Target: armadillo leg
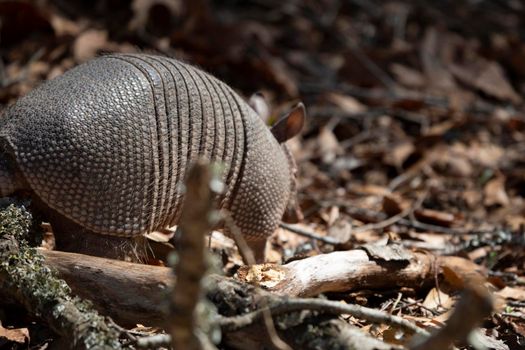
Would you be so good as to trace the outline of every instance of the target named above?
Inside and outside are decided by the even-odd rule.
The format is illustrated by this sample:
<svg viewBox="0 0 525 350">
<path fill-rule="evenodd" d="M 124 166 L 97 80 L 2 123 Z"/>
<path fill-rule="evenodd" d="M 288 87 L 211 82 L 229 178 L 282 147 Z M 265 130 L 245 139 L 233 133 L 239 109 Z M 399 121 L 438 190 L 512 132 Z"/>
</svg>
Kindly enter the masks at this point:
<svg viewBox="0 0 525 350">
<path fill-rule="evenodd" d="M 5 197 L 11 195 L 16 191 L 24 188 L 24 182 L 20 173 L 12 164 L 9 159 L 0 157 L 0 197 Z"/>
<path fill-rule="evenodd" d="M 247 243 L 249 247 L 252 251 L 254 255 L 257 264 L 258 263 L 264 263 L 265 259 L 265 254 L 267 239 L 265 238 L 259 238 L 261 239 L 252 240 L 248 240 Z"/>
<path fill-rule="evenodd" d="M 72 252 L 83 254 L 113 259 L 137 262 L 143 262 L 147 260 L 148 254 L 147 242 L 145 236 L 138 236 L 133 238 L 112 236 L 102 236 L 87 230 L 74 223 L 72 226 L 62 224 L 57 226 L 56 222 L 52 225 L 54 233 L 57 250 Z"/>
<path fill-rule="evenodd" d="M 61 215 L 55 212 L 50 213 L 47 209 L 45 213 L 51 224 L 55 240 L 55 245 L 57 250 L 77 253 L 107 258 L 114 259 L 137 262 L 142 262 L 147 260 L 149 251 L 147 242 L 145 237 L 141 235 L 134 237 L 103 236 L 93 232 L 75 223 Z"/>
</svg>

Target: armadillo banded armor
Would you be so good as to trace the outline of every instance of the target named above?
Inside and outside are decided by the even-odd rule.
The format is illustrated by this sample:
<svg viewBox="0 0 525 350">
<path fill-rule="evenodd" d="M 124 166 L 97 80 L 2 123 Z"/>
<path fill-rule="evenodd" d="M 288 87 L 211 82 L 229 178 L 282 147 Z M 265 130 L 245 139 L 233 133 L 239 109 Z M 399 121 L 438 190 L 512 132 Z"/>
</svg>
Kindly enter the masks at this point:
<svg viewBox="0 0 525 350">
<path fill-rule="evenodd" d="M 125 236 L 133 236 L 175 224 L 179 218 L 182 199 L 181 184 L 191 163 L 200 157 L 221 162 L 227 191 L 217 200 L 220 206 L 230 210 L 235 222 L 248 239 L 263 238 L 275 229 L 283 213 L 290 191 L 290 171 L 286 157 L 281 147 L 254 111 L 224 83 L 193 67 L 170 58 L 145 55 L 112 55 L 98 58 L 75 68 L 35 89 L 7 110 L 0 126 L 0 138 L 13 156 L 25 180 L 42 201 L 63 215 L 97 233 Z"/>
</svg>

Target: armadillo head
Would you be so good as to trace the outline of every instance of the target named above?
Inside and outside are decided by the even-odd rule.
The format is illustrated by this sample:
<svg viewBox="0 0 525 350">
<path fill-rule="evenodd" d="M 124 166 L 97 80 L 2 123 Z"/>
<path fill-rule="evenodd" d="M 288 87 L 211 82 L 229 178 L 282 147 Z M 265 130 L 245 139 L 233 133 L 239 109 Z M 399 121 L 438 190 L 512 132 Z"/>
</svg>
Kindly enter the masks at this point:
<svg viewBox="0 0 525 350">
<path fill-rule="evenodd" d="M 290 194 L 283 218 L 283 221 L 294 223 L 302 220 L 303 216 L 297 200 L 297 177 L 298 169 L 290 150 L 285 143 L 286 141 L 300 133 L 304 125 L 305 119 L 305 108 L 303 104 L 299 102 L 293 109 L 280 119 L 271 127 L 271 131 L 274 136 L 281 145 L 288 161 L 288 165 L 290 173 Z"/>
</svg>

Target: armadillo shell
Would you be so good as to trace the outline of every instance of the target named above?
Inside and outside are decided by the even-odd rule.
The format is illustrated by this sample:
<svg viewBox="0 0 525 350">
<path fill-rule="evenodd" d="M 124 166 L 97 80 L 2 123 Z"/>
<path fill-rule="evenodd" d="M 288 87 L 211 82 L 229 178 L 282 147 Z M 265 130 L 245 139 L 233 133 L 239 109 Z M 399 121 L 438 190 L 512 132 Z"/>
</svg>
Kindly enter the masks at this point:
<svg viewBox="0 0 525 350">
<path fill-rule="evenodd" d="M 220 200 L 222 206 L 228 206 L 240 172 L 245 144 L 245 124 L 258 123 L 252 113 L 242 113 L 244 102 L 226 85 L 203 72 L 181 62 L 164 57 L 141 55 L 115 55 L 101 57 L 77 67 L 35 89 L 9 109 L 0 126 L 0 138 L 8 145 L 32 190 L 49 206 L 74 221 L 96 232 L 115 235 L 131 236 L 164 227 L 177 221 L 182 197 L 181 184 L 189 164 L 200 157 L 223 162 L 223 178 L 229 189 Z"/>
</svg>

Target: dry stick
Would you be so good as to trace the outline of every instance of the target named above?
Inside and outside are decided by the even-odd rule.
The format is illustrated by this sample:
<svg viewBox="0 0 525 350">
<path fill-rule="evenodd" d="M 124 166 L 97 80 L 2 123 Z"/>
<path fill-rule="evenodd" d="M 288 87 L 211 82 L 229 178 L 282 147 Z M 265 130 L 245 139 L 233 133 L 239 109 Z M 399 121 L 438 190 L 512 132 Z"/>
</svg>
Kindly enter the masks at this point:
<svg viewBox="0 0 525 350">
<path fill-rule="evenodd" d="M 403 219 L 407 216 L 411 214 L 420 207 L 428 193 L 428 190 L 425 190 L 417 199 L 414 204 L 406 208 L 401 212 L 383 221 L 376 223 L 363 225 L 352 230 L 352 233 L 358 233 L 370 230 L 376 230 L 383 229 L 394 224 Z"/>
<path fill-rule="evenodd" d="M 398 222 L 408 215 L 414 208 L 410 207 L 404 210 L 400 213 L 393 216 L 383 221 L 376 223 L 368 224 L 352 229 L 352 233 L 358 233 L 370 230 L 377 230 L 385 228 L 394 224 Z M 314 232 L 300 228 L 296 226 L 283 223 L 280 223 L 280 227 L 289 231 L 308 238 L 313 239 L 329 244 L 336 245 L 344 243 L 339 240 L 332 238 L 333 237 L 321 236 Z"/>
<path fill-rule="evenodd" d="M 413 288 L 417 290 L 433 285 L 434 270 L 444 264 L 465 264 L 475 270 L 476 265 L 468 260 L 456 257 L 434 257 L 433 255 L 419 252 L 411 252 L 412 256 L 406 263 L 393 261 L 376 261 L 363 250 L 359 249 L 318 255 L 282 265 L 264 264 L 264 273 L 259 283 L 274 293 L 291 297 L 311 297 L 328 292 L 345 292 L 363 289 L 381 290 L 404 287 Z M 170 268 L 144 265 L 71 253 L 41 250 L 47 265 L 57 270 L 79 296 L 92 300 L 101 313 L 110 315 L 119 323 L 126 326 L 132 326 L 138 322 L 147 325 L 165 326 L 163 311 L 166 291 L 172 280 Z M 215 282 L 227 280 L 227 277 L 215 277 Z M 217 293 L 227 293 L 216 286 Z M 241 281 L 245 281 L 242 276 L 238 276 Z M 260 274 L 256 272 L 255 279 Z M 235 310 L 228 315 L 235 314 Z M 432 262 L 437 259 L 437 263 Z"/>
<path fill-rule="evenodd" d="M 309 299 L 296 298 L 281 301 L 269 307 L 269 311 L 274 315 L 279 315 L 292 312 L 306 310 L 314 310 L 324 312 L 339 314 L 347 314 L 375 323 L 383 323 L 396 326 L 408 332 L 417 334 L 423 336 L 429 336 L 428 332 L 414 324 L 398 316 L 392 315 L 386 312 L 357 305 L 345 304 L 340 302 L 320 299 Z M 223 317 L 219 318 L 218 323 L 220 326 L 230 331 L 245 327 L 255 322 L 261 317 L 265 309 L 260 309 L 244 315 L 231 317 Z"/>
<path fill-rule="evenodd" d="M 402 293 L 398 293 L 398 296 L 393 304 L 391 308 L 391 312 L 393 313 L 395 309 L 401 300 L 403 295 Z"/>
<path fill-rule="evenodd" d="M 138 338 L 136 342 L 137 347 L 141 348 L 150 349 L 156 349 L 162 347 L 169 347 L 172 342 L 172 336 L 165 334 L 153 334 L 155 335 L 147 336 L 142 338 Z"/>
<path fill-rule="evenodd" d="M 352 233 L 358 233 L 367 231 L 372 230 L 378 230 L 383 229 L 396 223 L 400 220 L 404 218 L 411 213 L 413 209 L 412 207 L 408 207 L 401 212 L 383 221 L 376 223 L 368 224 L 352 229 Z"/>
<path fill-rule="evenodd" d="M 162 319 L 165 308 L 161 301 L 165 299 L 165 289 L 172 279 L 171 268 L 152 266 L 62 252 L 42 251 L 49 266 L 58 269 L 76 293 L 82 292 L 86 298 L 91 299 L 94 305 L 115 317 L 126 316 L 126 324 L 131 326 L 140 323 L 152 325 L 148 320 L 157 320 L 154 325 L 165 327 Z M 279 333 L 280 336 L 289 336 L 290 345 L 294 348 L 310 349 L 319 348 L 320 343 L 326 348 L 336 343 L 341 349 L 352 349 L 351 345 L 366 338 L 366 334 L 351 327 L 343 321 L 325 316 L 319 325 L 316 318 L 303 319 L 297 327 L 293 325 Z M 281 293 L 272 293 L 223 276 L 211 275 L 208 277 L 211 287 L 208 294 L 214 304 L 223 308 L 224 314 L 235 315 L 241 310 L 252 310 L 257 306 L 261 306 L 264 299 L 274 305 L 278 300 L 287 297 Z M 267 344 L 272 347 L 262 322 L 238 331 L 224 332 L 224 345 L 233 348 L 255 348 L 256 344 Z M 365 286 L 350 282 L 357 288 L 366 288 L 368 281 L 364 278 L 359 278 Z M 361 346 L 353 348 L 366 349 L 382 349 L 385 347 L 367 347 Z M 314 336 L 319 341 L 314 344 L 307 340 Z M 352 270 L 352 263 L 345 259 L 345 265 Z M 420 282 L 414 281 L 413 286 L 421 286 Z M 346 281 L 349 277 L 345 274 L 342 278 Z M 396 281 L 388 287 L 398 285 Z M 161 340 L 157 340 L 157 344 L 161 344 Z M 250 347 L 243 347 L 248 343 Z M 350 287 L 343 290 L 348 291 Z"/>
<path fill-rule="evenodd" d="M 453 228 L 445 227 L 426 223 L 415 220 L 407 219 L 404 218 L 399 220 L 396 224 L 414 228 L 419 230 L 443 233 L 455 235 L 460 234 L 468 234 L 489 233 L 492 231 L 480 231 L 476 230 L 459 228 L 460 227 Z M 334 205 L 346 208 L 344 209 L 352 216 L 360 215 L 365 216 L 371 221 L 377 221 L 384 220 L 386 216 L 385 213 L 373 210 L 356 207 L 343 202 L 324 202 L 320 204 L 324 207 Z"/>
<path fill-rule="evenodd" d="M 342 243 L 341 241 L 332 237 L 328 236 L 321 236 L 314 232 L 292 225 L 284 223 L 280 223 L 280 227 L 289 231 L 308 238 L 317 240 L 327 244 L 337 245 Z"/>
<path fill-rule="evenodd" d="M 430 224 L 425 223 L 415 220 L 411 220 L 403 218 L 404 219 L 399 220 L 398 224 L 416 229 L 422 230 L 423 231 L 440 233 L 453 235 L 469 233 L 469 231 L 461 228 L 451 228 Z"/>
<path fill-rule="evenodd" d="M 410 258 L 399 260 L 392 260 L 388 261 L 372 257 L 363 249 L 346 251 L 338 251 L 294 261 L 282 266 L 268 264 L 263 266 L 260 272 L 246 271 L 245 276 L 241 275 L 242 270 L 238 272 L 239 279 L 249 281 L 256 279 L 270 291 L 284 295 L 306 297 L 314 296 L 328 292 L 345 292 L 363 289 L 381 290 L 406 287 L 420 289 L 434 285 L 433 278 L 437 267 L 453 264 L 457 264 L 476 271 L 480 267 L 470 261 L 462 258 L 449 256 L 436 256 L 427 253 L 406 251 Z"/>
<path fill-rule="evenodd" d="M 520 320 L 525 321 L 525 315 L 516 313 L 508 312 L 504 312 L 500 314 L 502 316 L 514 318 L 516 318 Z"/>
<path fill-rule="evenodd" d="M 172 337 L 167 334 L 157 334 L 149 336 L 145 336 L 141 338 L 138 338 L 135 342 L 138 348 L 151 349 L 166 348 L 170 348 L 172 341 Z M 199 331 L 196 335 L 199 340 L 203 346 L 203 349 L 217 349 L 210 341 L 206 335 Z"/>
<path fill-rule="evenodd" d="M 241 255 L 245 264 L 252 265 L 256 265 L 255 257 L 253 251 L 250 249 L 239 228 L 234 222 L 229 213 L 225 213 L 224 217 L 224 221 L 239 249 Z M 262 299 L 262 308 L 260 309 L 262 313 L 265 326 L 272 343 L 277 349 L 286 350 L 293 350 L 278 336 L 273 320 L 272 315 L 266 304 L 266 299 Z M 254 284 L 258 287 L 258 283 Z"/>
<path fill-rule="evenodd" d="M 390 94 L 396 95 L 396 87 L 397 85 L 395 81 L 374 62 L 362 51 L 355 41 L 351 39 L 351 35 L 349 35 L 345 38 L 344 42 L 349 50 L 350 49 L 355 56 L 369 71 L 371 73 L 388 89 Z"/>
<path fill-rule="evenodd" d="M 165 312 L 168 307 L 167 292 L 173 281 L 172 270 L 166 267 L 152 266 L 79 254 L 37 249 L 45 258 L 46 265 L 57 271 L 78 296 L 85 299 L 90 299 L 100 313 L 110 316 L 121 325 L 131 328 L 138 323 L 154 326 L 166 327 L 166 317 Z"/>
<path fill-rule="evenodd" d="M 205 246 L 205 235 L 211 231 L 213 226 L 212 220 L 213 204 L 212 198 L 213 194 L 210 188 L 210 183 L 212 178 L 209 165 L 199 160 L 190 170 L 186 183 L 187 190 L 182 208 L 179 228 L 181 233 L 177 248 L 178 260 L 175 270 L 177 281 L 172 293 L 172 309 L 170 331 L 172 338 L 172 344 L 175 349 L 200 349 L 209 348 L 209 343 L 206 347 L 197 335 L 195 315 L 195 310 L 202 296 L 201 282 L 207 270 Z"/>
</svg>

